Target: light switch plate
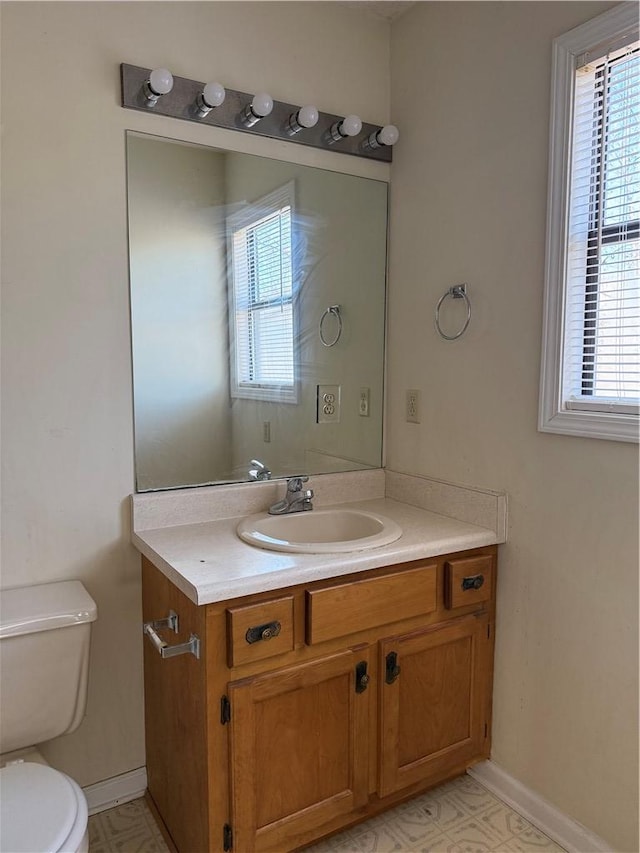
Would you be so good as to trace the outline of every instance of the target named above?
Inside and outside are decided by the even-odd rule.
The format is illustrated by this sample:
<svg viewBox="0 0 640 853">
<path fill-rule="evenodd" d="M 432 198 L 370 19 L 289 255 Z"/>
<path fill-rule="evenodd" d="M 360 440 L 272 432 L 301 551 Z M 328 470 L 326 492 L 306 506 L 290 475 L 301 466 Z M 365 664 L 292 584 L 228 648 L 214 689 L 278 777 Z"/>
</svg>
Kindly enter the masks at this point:
<svg viewBox="0 0 640 853">
<path fill-rule="evenodd" d="M 336 423 L 340 421 L 340 385 L 317 385 L 317 423 Z"/>
</svg>

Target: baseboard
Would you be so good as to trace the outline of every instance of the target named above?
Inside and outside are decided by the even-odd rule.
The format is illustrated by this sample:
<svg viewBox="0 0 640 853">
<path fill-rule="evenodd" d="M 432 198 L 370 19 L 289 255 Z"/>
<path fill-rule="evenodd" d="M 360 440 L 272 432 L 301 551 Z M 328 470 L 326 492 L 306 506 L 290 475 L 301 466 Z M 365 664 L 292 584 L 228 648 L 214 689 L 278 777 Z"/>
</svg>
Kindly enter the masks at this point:
<svg viewBox="0 0 640 853">
<path fill-rule="evenodd" d="M 569 853 L 611 853 L 611 846 L 578 822 L 567 816 L 533 790 L 527 787 L 493 762 L 489 760 L 475 765 L 468 770 L 468 774 L 529 821 Z"/>
<path fill-rule="evenodd" d="M 83 788 L 88 804 L 89 816 L 143 796 L 147 787 L 147 775 L 145 766 Z"/>
</svg>

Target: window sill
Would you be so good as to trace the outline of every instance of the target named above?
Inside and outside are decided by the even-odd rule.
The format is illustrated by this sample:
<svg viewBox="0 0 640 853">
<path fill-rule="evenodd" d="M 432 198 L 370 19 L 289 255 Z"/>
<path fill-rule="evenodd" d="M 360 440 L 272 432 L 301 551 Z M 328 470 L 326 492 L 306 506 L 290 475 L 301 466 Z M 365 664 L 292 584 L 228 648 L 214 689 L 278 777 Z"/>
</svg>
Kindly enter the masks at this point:
<svg viewBox="0 0 640 853">
<path fill-rule="evenodd" d="M 637 443 L 639 439 L 639 418 L 634 415 L 579 411 L 558 411 L 547 417 L 542 415 L 537 429 L 542 432 L 571 435 L 584 437 Z"/>
<path fill-rule="evenodd" d="M 249 400 L 256 402 L 266 402 L 286 404 L 298 404 L 298 394 L 296 389 L 284 389 L 276 388 L 270 389 L 265 387 L 255 388 L 241 387 L 243 388 L 233 388 L 231 391 L 231 398 Z"/>
</svg>

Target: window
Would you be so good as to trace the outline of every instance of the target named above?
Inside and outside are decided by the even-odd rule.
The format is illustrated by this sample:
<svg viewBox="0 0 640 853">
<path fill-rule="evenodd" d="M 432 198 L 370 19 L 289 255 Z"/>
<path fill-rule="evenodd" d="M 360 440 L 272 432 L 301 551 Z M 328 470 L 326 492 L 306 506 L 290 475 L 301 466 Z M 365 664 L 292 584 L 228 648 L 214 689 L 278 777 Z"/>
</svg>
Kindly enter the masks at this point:
<svg viewBox="0 0 640 853">
<path fill-rule="evenodd" d="M 554 50 L 545 304 L 539 429 L 546 431 L 637 442 L 640 387 L 640 58 L 636 4 L 626 3 L 555 40 Z"/>
<path fill-rule="evenodd" d="M 295 325 L 292 248 L 293 181 L 229 217 L 227 221 L 231 267 L 230 329 L 232 348 L 232 396 L 250 399 L 297 403 L 297 389 L 294 353 Z"/>
</svg>

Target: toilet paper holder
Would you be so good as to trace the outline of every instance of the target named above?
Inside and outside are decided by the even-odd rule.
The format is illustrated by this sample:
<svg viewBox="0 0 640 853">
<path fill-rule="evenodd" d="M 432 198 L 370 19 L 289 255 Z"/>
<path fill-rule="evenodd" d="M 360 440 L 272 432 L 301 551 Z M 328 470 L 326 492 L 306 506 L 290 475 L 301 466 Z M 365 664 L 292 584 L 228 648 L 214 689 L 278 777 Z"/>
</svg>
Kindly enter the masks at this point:
<svg viewBox="0 0 640 853">
<path fill-rule="evenodd" d="M 156 631 L 167 628 L 178 634 L 179 628 L 179 619 L 178 614 L 171 609 L 168 616 L 161 619 L 143 623 L 143 632 L 149 639 L 154 647 L 159 653 L 163 659 L 189 653 L 193 654 L 198 660 L 200 656 L 200 641 L 197 635 L 192 633 L 187 642 L 174 645 L 169 645 Z"/>
</svg>

